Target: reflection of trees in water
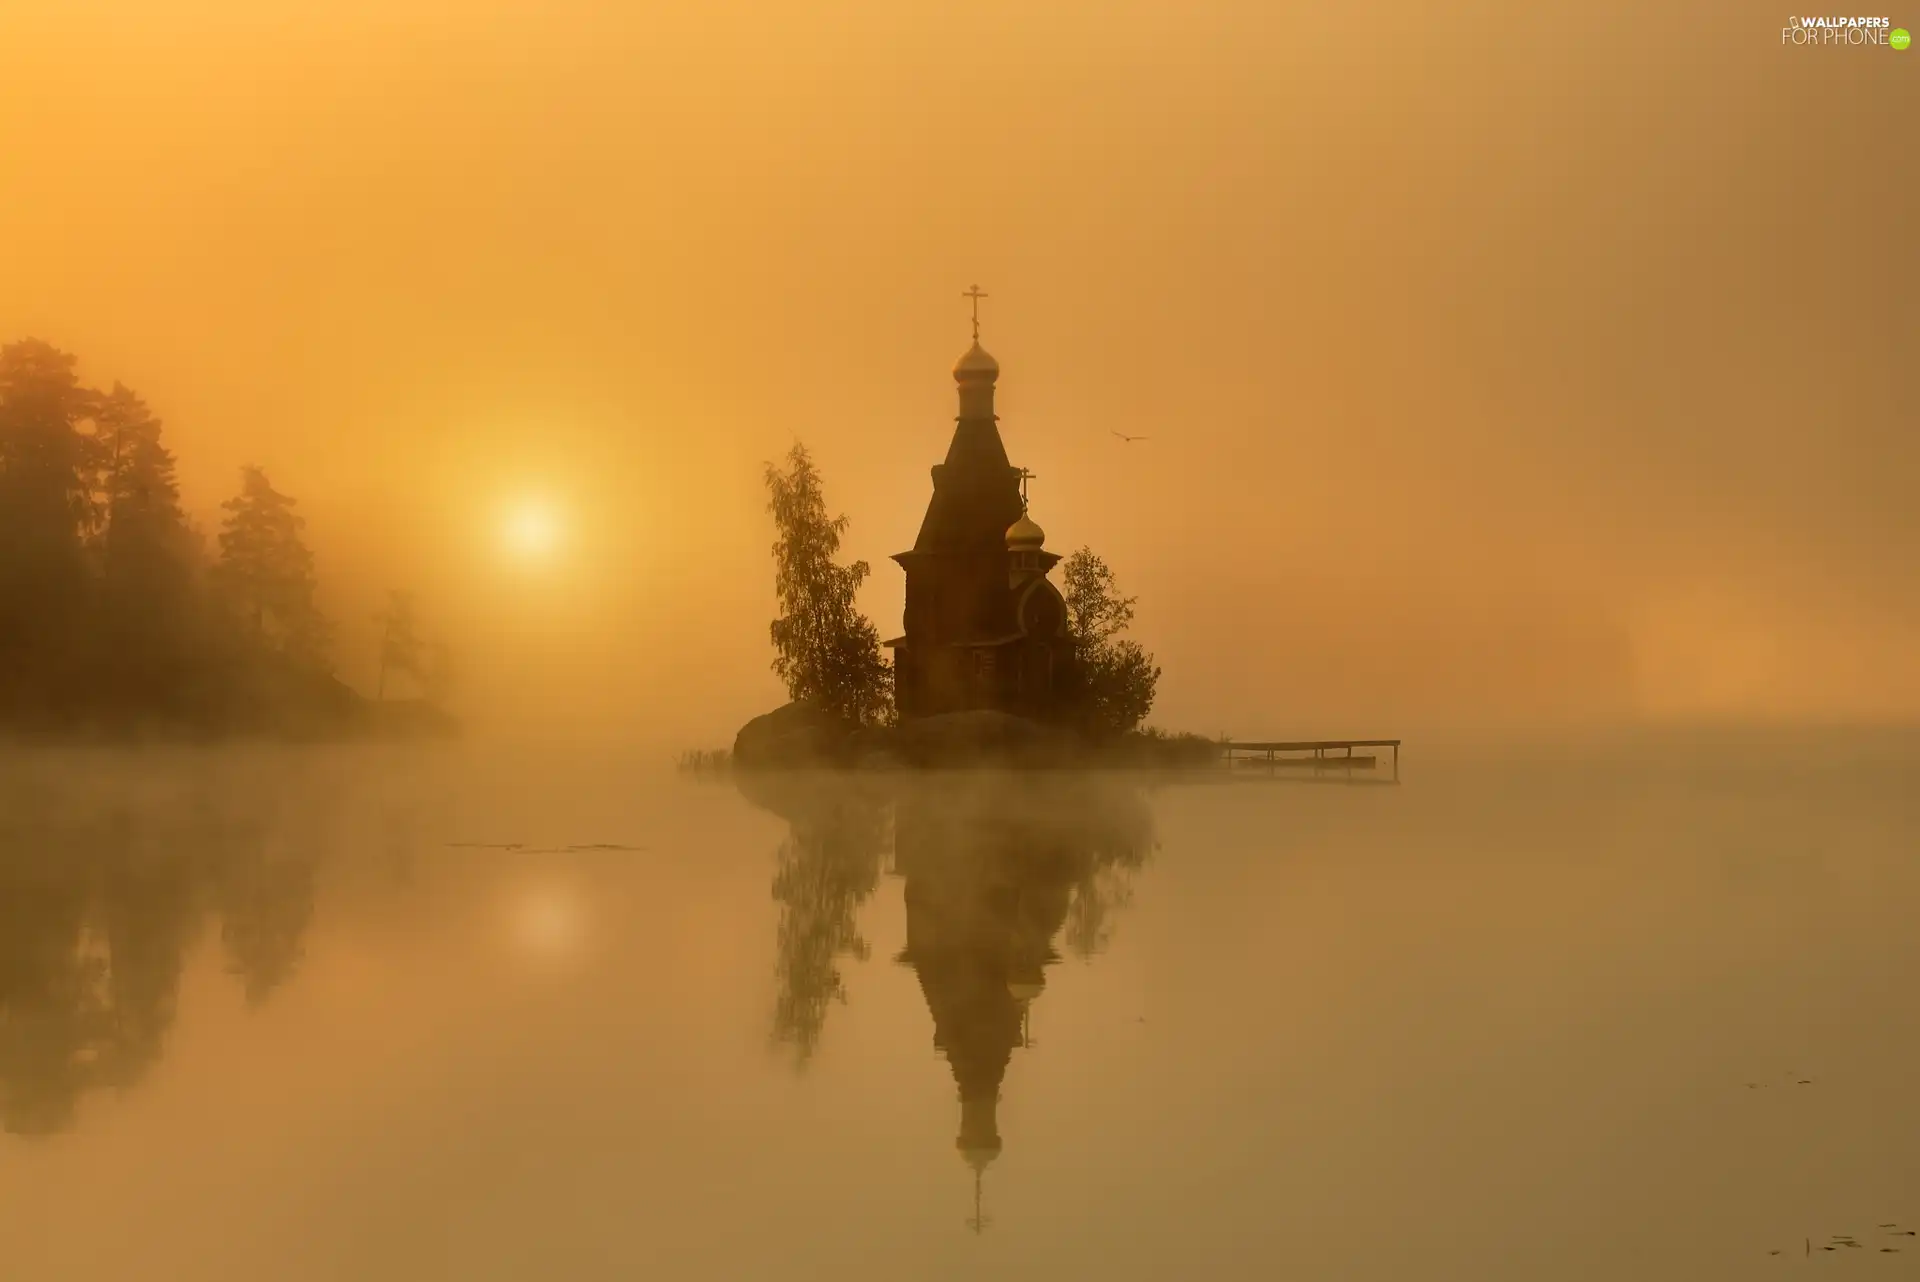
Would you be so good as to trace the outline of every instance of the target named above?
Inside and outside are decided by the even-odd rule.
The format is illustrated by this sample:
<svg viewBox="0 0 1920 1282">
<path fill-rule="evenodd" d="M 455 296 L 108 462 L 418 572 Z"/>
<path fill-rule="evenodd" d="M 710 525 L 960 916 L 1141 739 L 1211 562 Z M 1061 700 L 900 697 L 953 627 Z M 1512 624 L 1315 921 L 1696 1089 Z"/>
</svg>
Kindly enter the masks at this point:
<svg viewBox="0 0 1920 1282">
<path fill-rule="evenodd" d="M 1136 791 L 1118 795 L 1112 803 L 1084 809 L 1087 853 L 1078 870 L 1063 931 L 1064 942 L 1075 955 L 1086 958 L 1104 949 L 1110 941 L 1115 916 L 1131 904 L 1136 875 L 1144 866 L 1154 845 L 1152 816 L 1143 798 Z"/>
<path fill-rule="evenodd" d="M 843 959 L 866 960 L 870 948 L 857 927 L 858 910 L 878 885 L 889 841 L 885 797 L 843 783 L 762 778 L 742 784 L 751 798 L 789 821 L 789 834 L 779 848 L 771 894 L 781 907 L 776 939 L 776 993 L 772 1023 L 774 1042 L 792 1047 L 797 1066 L 805 1067 L 817 1047 L 830 1007 L 846 998 L 840 966 Z"/>
<path fill-rule="evenodd" d="M 128 809 L 15 795 L 0 802 L 0 972 L 0 1129 L 23 1135 L 50 1135 L 71 1126 L 88 1091 L 137 1085 L 160 1059 L 173 1024 L 186 957 L 211 909 L 220 911 L 231 964 L 252 1000 L 262 1000 L 291 973 L 312 911 L 316 848 L 276 852 L 265 839 L 270 826 L 221 824 L 207 814 L 136 819 Z"/>
<path fill-rule="evenodd" d="M 176 1013 L 177 996 L 186 952 L 199 928 L 199 871 L 189 857 L 145 857 L 134 848 L 130 821 L 120 815 L 100 862 L 95 913 L 104 947 L 112 1046 L 102 1065 L 104 1083 L 123 1088 L 136 1084 L 159 1058 Z"/>
<path fill-rule="evenodd" d="M 788 820 L 789 835 L 779 848 L 772 892 L 781 909 L 776 941 L 773 1035 L 803 1067 L 817 1048 L 831 1006 L 845 1000 L 844 960 L 866 960 L 870 949 L 858 926 L 859 910 L 876 889 L 890 848 L 905 882 L 911 937 L 914 922 L 940 941 L 925 963 L 945 975 L 979 974 L 1003 998 L 1010 974 L 1037 979 L 1041 967 L 1056 959 L 1053 940 L 1084 958 L 1107 946 L 1116 914 L 1131 901 L 1133 879 L 1154 846 L 1152 815 L 1139 789 L 1096 776 L 1049 776 L 888 781 L 826 776 L 745 776 L 739 784 L 751 800 Z M 941 992 L 928 992 L 931 1005 L 946 1005 Z"/>
<path fill-rule="evenodd" d="M 302 957 L 303 941 L 312 916 L 316 861 L 313 852 L 277 850 L 262 841 L 254 846 L 252 856 L 224 861 L 218 880 L 218 895 L 228 972 L 240 979 L 249 1005 L 261 1004 L 293 975 Z"/>
<path fill-rule="evenodd" d="M 53 869 L 39 875 L 11 879 L 0 902 L 0 1125 L 13 1132 L 40 1136 L 68 1126 L 92 1071 L 90 1061 L 106 1025 L 103 966 L 86 939 L 87 896 L 85 885 Z"/>
</svg>

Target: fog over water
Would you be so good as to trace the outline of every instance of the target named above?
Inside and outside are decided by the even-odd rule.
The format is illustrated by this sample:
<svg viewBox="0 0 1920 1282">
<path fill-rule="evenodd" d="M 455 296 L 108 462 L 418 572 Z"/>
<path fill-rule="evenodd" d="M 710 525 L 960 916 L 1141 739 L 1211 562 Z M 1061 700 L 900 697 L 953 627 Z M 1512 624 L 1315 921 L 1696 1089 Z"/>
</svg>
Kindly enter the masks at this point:
<svg viewBox="0 0 1920 1282">
<path fill-rule="evenodd" d="M 1851 1265 L 1899 1277 L 1920 1207 L 1908 1140 L 1920 1120 L 1909 1083 L 1920 1031 L 1899 998 L 1920 976 L 1907 910 L 1919 888 L 1920 745 L 1907 735 L 1635 736 L 1409 752 L 1399 787 L 1096 775 L 804 779 L 742 787 L 671 777 L 641 753 L 460 748 L 9 754 L 0 837 L 0 1261 L 21 1279 L 674 1277 L 1018 1277 L 1749 1278 L 1852 1234 Z"/>
</svg>

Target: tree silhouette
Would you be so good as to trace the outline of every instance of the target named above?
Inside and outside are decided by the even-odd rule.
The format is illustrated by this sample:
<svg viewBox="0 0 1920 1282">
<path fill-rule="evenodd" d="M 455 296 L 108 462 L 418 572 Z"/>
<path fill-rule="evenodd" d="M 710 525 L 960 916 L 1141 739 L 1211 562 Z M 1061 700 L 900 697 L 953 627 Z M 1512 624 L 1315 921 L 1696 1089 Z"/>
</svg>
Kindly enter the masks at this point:
<svg viewBox="0 0 1920 1282">
<path fill-rule="evenodd" d="M 841 567 L 835 561 L 848 518 L 827 516 L 822 480 L 803 444 L 794 444 L 784 472 L 769 463 L 765 473 L 770 508 L 779 536 L 773 549 L 780 614 L 770 628 L 776 655 L 772 665 L 795 703 L 809 704 L 866 725 L 887 719 L 892 707 L 890 669 L 881 655 L 877 630 L 855 607 L 856 591 L 871 571 L 865 560 Z"/>
<path fill-rule="evenodd" d="M 174 457 L 162 442 L 162 425 L 142 399 L 118 382 L 111 391 L 99 399 L 95 415 L 94 452 L 99 469 L 98 507 L 103 517 L 103 570 L 110 577 L 151 573 L 157 561 L 170 569 L 180 566 L 191 543 L 180 507 Z"/>
<path fill-rule="evenodd" d="M 55 705 L 74 696 L 81 682 L 71 641 L 80 629 L 87 588 L 82 535 L 92 516 L 86 472 L 90 447 L 79 427 L 91 410 L 93 398 L 76 380 L 74 358 L 41 341 L 30 339 L 0 347 L 0 705 L 19 709 Z"/>
<path fill-rule="evenodd" d="M 295 500 L 275 490 L 263 469 L 251 466 L 242 469 L 242 492 L 222 505 L 227 514 L 219 537 L 220 559 L 215 573 L 227 600 L 258 640 L 277 653 L 306 665 L 323 666 L 328 628 L 315 603 L 314 559 L 303 538 L 304 520 L 295 510 Z"/>
<path fill-rule="evenodd" d="M 103 394 L 81 384 L 73 357 L 36 338 L 0 346 L 0 729 L 35 731 L 284 731 L 325 734 L 374 726 L 360 697 L 332 676 L 326 657 L 329 629 L 317 606 L 314 563 L 295 504 L 257 468 L 244 468 L 240 493 L 226 503 L 213 566 L 183 509 L 173 459 L 158 417 L 134 391 L 117 382 Z M 444 692 L 446 669 L 403 621 L 389 629 L 382 655 L 385 671 L 408 670 L 432 698 Z"/>
<path fill-rule="evenodd" d="M 1084 546 L 1066 559 L 1062 568 L 1070 638 L 1073 646 L 1070 682 L 1077 684 L 1070 701 L 1080 708 L 1084 730 L 1101 737 L 1133 730 L 1144 720 L 1154 700 L 1160 670 L 1140 644 L 1117 638 L 1132 622 L 1136 598 L 1120 595 L 1113 572 L 1100 557 Z"/>
<path fill-rule="evenodd" d="M 197 590 L 194 540 L 180 507 L 174 457 L 161 441 L 161 423 L 133 391 L 118 383 L 98 403 L 92 440 L 97 473 L 95 542 L 99 568 L 96 627 L 97 687 L 112 704 L 150 709 L 177 703 L 192 663 L 191 650 L 201 642 L 202 604 Z"/>
<path fill-rule="evenodd" d="M 395 591 L 390 593 L 387 606 L 376 619 L 382 627 L 377 698 L 384 700 L 387 677 L 390 672 L 402 673 L 423 684 L 427 682 L 428 671 L 425 648 L 418 634 L 414 602 L 410 593 Z"/>
</svg>

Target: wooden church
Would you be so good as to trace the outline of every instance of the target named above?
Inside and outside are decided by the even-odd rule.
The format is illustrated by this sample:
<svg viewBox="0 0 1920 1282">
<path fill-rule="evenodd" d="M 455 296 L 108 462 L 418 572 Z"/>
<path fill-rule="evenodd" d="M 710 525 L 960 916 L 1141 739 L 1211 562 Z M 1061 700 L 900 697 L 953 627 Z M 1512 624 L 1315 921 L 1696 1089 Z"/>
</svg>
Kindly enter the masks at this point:
<svg viewBox="0 0 1920 1282">
<path fill-rule="evenodd" d="M 999 432 L 993 401 L 1000 366 L 979 344 L 978 301 L 983 296 L 976 287 L 966 294 L 974 302 L 973 343 L 954 367 L 959 413 L 946 458 L 932 468 L 933 493 L 913 548 L 894 557 L 906 574 L 904 635 L 885 643 L 894 653 L 897 706 L 902 717 L 919 717 L 989 708 L 1045 722 L 1062 718 L 1070 659 L 1065 602 L 1047 576 L 1060 557 L 1044 549 L 1044 533 L 1027 512 L 1025 471 L 1011 464 Z"/>
</svg>

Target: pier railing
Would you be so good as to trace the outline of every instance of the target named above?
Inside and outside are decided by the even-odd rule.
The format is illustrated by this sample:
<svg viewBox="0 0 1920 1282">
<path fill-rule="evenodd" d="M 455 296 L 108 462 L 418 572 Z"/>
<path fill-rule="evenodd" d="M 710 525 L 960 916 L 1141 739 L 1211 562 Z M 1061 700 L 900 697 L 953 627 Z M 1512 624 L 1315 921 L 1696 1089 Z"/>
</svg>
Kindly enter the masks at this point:
<svg viewBox="0 0 1920 1282">
<path fill-rule="evenodd" d="M 1392 780 L 1397 781 L 1401 739 L 1368 739 L 1364 740 L 1327 740 L 1248 742 L 1222 740 L 1221 760 L 1227 768 L 1263 768 L 1270 771 L 1302 769 L 1314 771 L 1340 771 L 1373 770 L 1379 765 L 1376 754 L 1355 754 L 1355 749 L 1384 748 L 1391 750 Z"/>
</svg>

